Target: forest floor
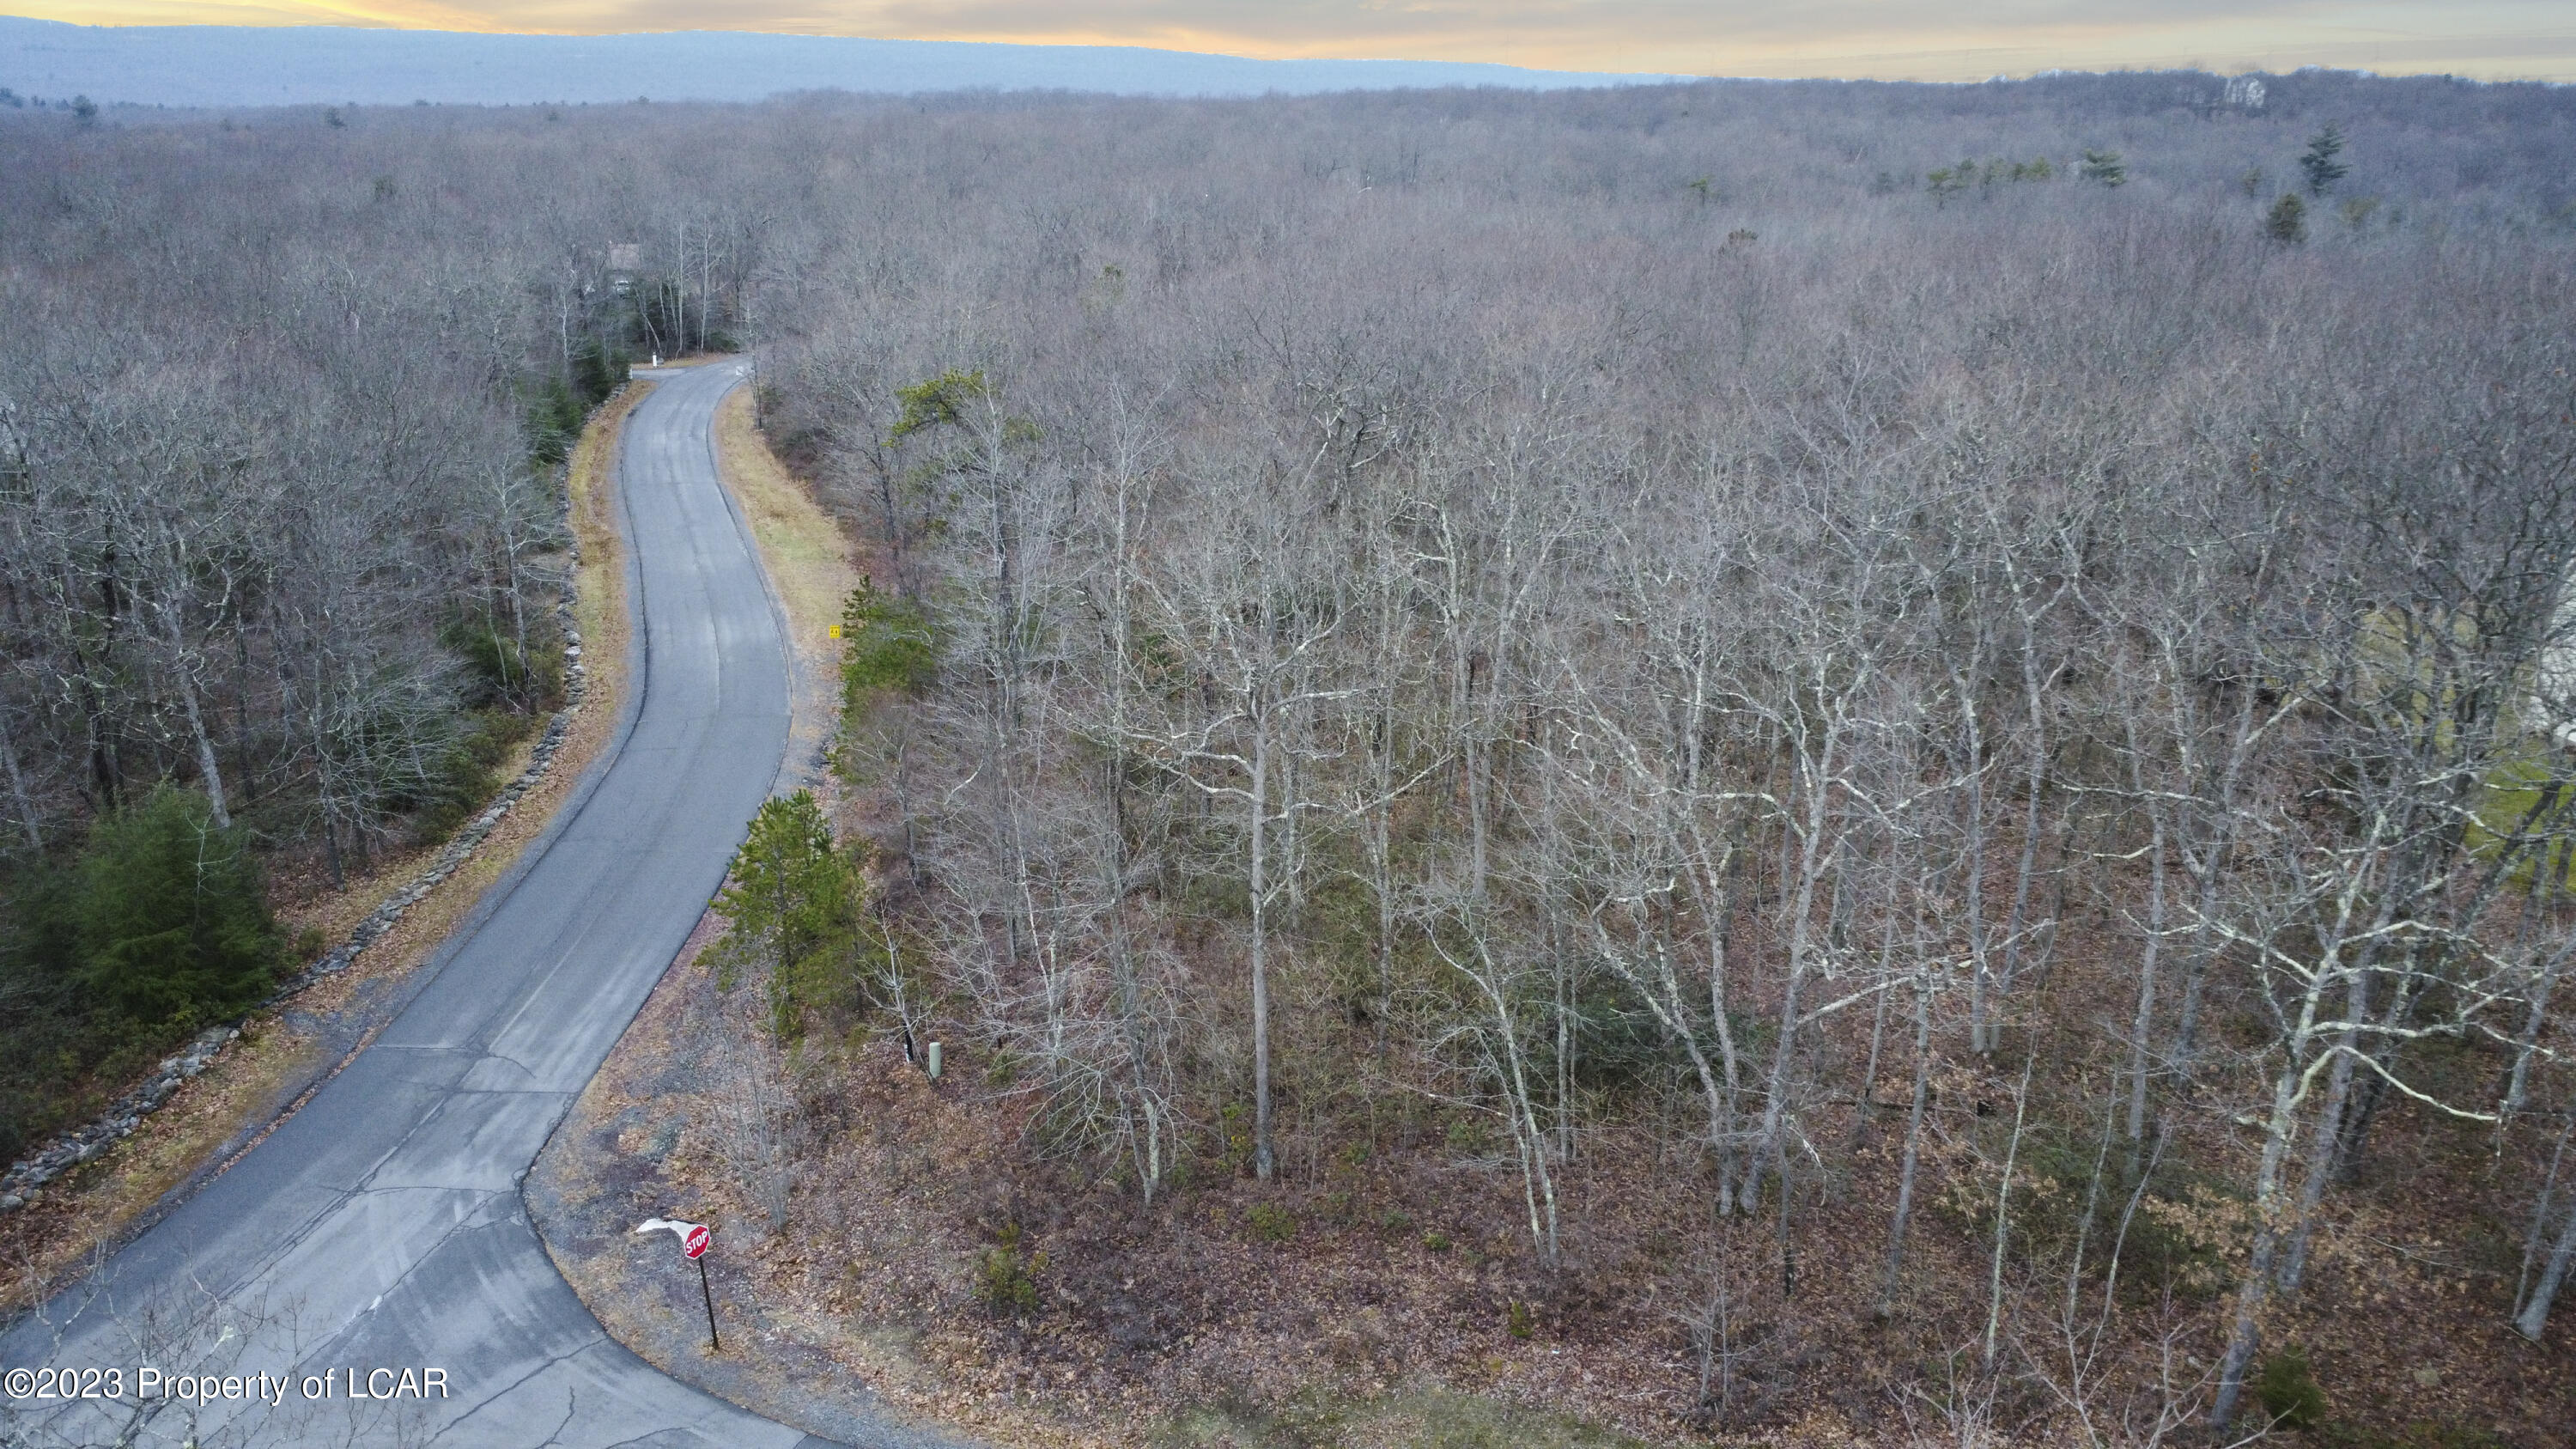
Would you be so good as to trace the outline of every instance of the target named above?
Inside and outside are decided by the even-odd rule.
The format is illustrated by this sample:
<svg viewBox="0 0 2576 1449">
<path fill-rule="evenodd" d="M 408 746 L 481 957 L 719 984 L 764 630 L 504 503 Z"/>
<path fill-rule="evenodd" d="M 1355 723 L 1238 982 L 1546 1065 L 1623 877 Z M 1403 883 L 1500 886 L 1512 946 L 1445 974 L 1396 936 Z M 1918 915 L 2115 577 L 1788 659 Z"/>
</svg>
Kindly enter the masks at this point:
<svg viewBox="0 0 2576 1449">
<path fill-rule="evenodd" d="M 725 1169 L 723 1110 L 706 1063 L 765 1049 L 755 990 L 724 991 L 701 953 L 723 924 L 710 913 L 540 1159 L 525 1188 L 531 1212 L 560 1269 L 612 1333 L 661 1368 L 777 1419 L 829 1436 L 889 1433 L 887 1412 L 935 1442 L 945 1429 L 1016 1444 L 1085 1444 L 1238 1442 L 1613 1445 L 1623 1436 L 1511 1401 L 1515 1378 L 1575 1379 L 1590 1371 L 1548 1362 L 1563 1352 L 1510 1337 L 1500 1297 L 1462 1372 L 1449 1377 L 1313 1372 L 1311 1344 L 1275 1351 L 1275 1321 L 1247 1342 L 1213 1338 L 1159 1384 L 1118 1386 L 1067 1367 L 1031 1368 L 1028 1353 L 1084 1352 L 1077 1338 L 991 1318 L 973 1303 L 978 1257 L 1002 1223 L 1042 1216 L 989 1200 L 991 1188 L 1051 1193 L 1014 1172 L 1017 1119 L 968 1088 L 929 1086 L 890 1041 L 857 1047 L 844 1075 L 866 1102 L 867 1132 L 841 1135 L 805 1171 L 797 1209 L 831 1214 L 828 1232 L 802 1220 L 772 1236 Z M 827 631 L 867 567 L 863 548 L 771 454 L 755 428 L 747 389 L 727 400 L 717 422 L 722 473 L 758 542 L 795 640 L 796 695 L 790 775 L 813 788 L 846 828 L 862 828 L 881 802 L 849 795 L 821 768 L 837 723 L 837 649 Z M 1265 1301 L 1293 1299 L 1320 1285 L 1278 1275 L 1281 1263 L 1314 1257 L 1319 1239 L 1225 1254 L 1217 1242 L 1240 1234 L 1241 1207 L 1199 1193 L 1182 1240 L 1207 1268 L 1257 1286 Z M 726 1354 L 710 1354 L 691 1276 L 630 1230 L 643 1217 L 677 1215 L 713 1222 L 719 1246 L 707 1262 Z M 1451 1272 L 1419 1275 L 1438 1303 L 1492 1284 L 1498 1261 L 1478 1245 L 1510 1238 L 1509 1217 L 1474 1227 L 1455 1256 L 1412 1251 Z M 1398 1311 L 1329 1338 L 1333 1362 L 1430 1331 L 1423 1313 Z M 1356 1256 L 1328 1255 L 1325 1270 L 1337 1283 L 1385 1276 L 1374 1234 Z M 1131 1312 L 1155 1293 L 1103 1291 Z M 1071 1294 L 1060 1272 L 1043 1274 L 1052 1294 Z M 1329 1312 L 1339 1295 L 1322 1290 L 1311 1301 Z M 1519 1348 L 1520 1372 L 1498 1355 Z"/>
<path fill-rule="evenodd" d="M 345 969 L 263 1009 L 240 1024 L 241 1036 L 112 1150 L 57 1179 L 20 1211 L 0 1219 L 0 1313 L 28 1307 L 150 1224 L 202 1181 L 222 1171 L 294 1109 L 399 1010 L 417 973 L 545 828 L 612 735 L 624 698 L 629 637 L 624 546 L 614 487 L 617 431 L 625 415 L 651 388 L 638 382 L 597 411 L 568 464 L 567 484 L 578 557 L 574 615 L 588 668 L 587 691 L 549 768 L 456 870 L 422 897 Z M 280 925 L 289 940 L 338 942 L 431 863 L 441 846 L 431 842 L 382 852 L 335 887 L 316 861 L 290 863 L 272 873 L 272 892 Z M 497 781 L 515 781 L 528 766 L 541 731 L 532 729 L 494 771 Z"/>
<path fill-rule="evenodd" d="M 723 924 L 709 915 L 540 1159 L 526 1196 L 556 1262 L 610 1332 L 666 1371 L 813 1433 L 1045 1445 L 1272 1446 L 1747 1444 L 2151 1443 L 2159 1410 L 2206 1388 L 2241 1256 L 2246 1217 L 2223 1183 L 2243 1179 L 2250 1143 L 2215 1107 L 2178 1103 L 2175 1153 L 2196 1166 L 2140 1201 L 2108 1330 L 2096 1282 L 2064 1322 L 2063 1264 L 2101 1140 L 2078 1129 L 2036 1133 L 2022 1148 L 1996 1340 L 2007 1374 L 1979 1374 L 1991 1302 L 1991 1215 L 2018 1061 L 1946 1065 L 1936 1074 L 1921 1197 L 1892 1311 L 1879 1311 L 1910 1068 L 1889 1058 L 1867 1119 L 1846 1102 L 1852 1169 L 1797 1182 L 1784 1264 L 1776 1191 L 1756 1216 L 1715 1217 L 1708 1164 L 1680 1155 L 1686 1123 L 1588 1122 L 1557 1174 L 1567 1248 L 1554 1268 L 1537 1259 L 1511 1149 L 1473 1115 L 1398 1092 L 1302 1117 L 1290 1090 L 1277 1181 L 1256 1183 L 1238 1161 L 1202 1159 L 1149 1205 L 1126 1175 L 1033 1151 L 1029 1100 L 957 1042 L 936 1085 L 882 1032 L 811 1041 L 775 1065 L 798 1083 L 805 1120 L 787 1226 L 773 1234 L 730 1164 L 720 1064 L 770 1047 L 755 985 L 727 988 L 703 953 Z M 2576 1333 L 2528 1345 L 2504 1324 L 2521 1228 L 2481 1127 L 2392 1106 L 2363 1179 L 2331 1196 L 2304 1295 L 2267 1321 L 2267 1343 L 2304 1349 L 2329 1405 L 2323 1423 L 2291 1440 L 2347 1449 L 2557 1449 L 2576 1417 Z M 830 623 L 861 547 L 768 455 L 739 393 L 719 423 L 727 478 L 759 539 L 798 641 L 798 759 L 819 762 L 832 732 Z M 691 1276 L 661 1238 L 634 1238 L 633 1222 L 676 1214 L 716 1225 L 710 1277 L 726 1351 L 710 1354 Z M 804 773 L 848 835 L 884 831 L 885 804 L 812 768 Z M 2474 1241 L 2436 1226 L 2460 1216 L 2423 1185 L 2476 1200 Z M 2055 990 L 2089 989 L 2072 961 Z M 1290 999 L 1283 1020 L 1329 1014 Z"/>
<path fill-rule="evenodd" d="M 1132 1187 L 1031 1158 L 1024 1101 L 997 1094 L 962 1053 L 946 1082 L 930 1084 L 889 1040 L 817 1049 L 831 1061 L 786 1229 L 773 1235 L 728 1170 L 703 1063 L 761 1045 L 756 988 L 723 989 L 697 953 L 721 925 L 711 917 L 579 1108 L 529 1187 L 558 1260 L 611 1331 L 651 1359 L 772 1416 L 827 1434 L 852 1404 L 1015 1444 L 1316 1446 L 1691 1443 L 1834 1445 L 2083 1442 L 2061 1394 L 2093 1375 L 2091 1413 L 2144 1428 L 2159 1410 L 2158 1378 L 2205 1387 L 2219 1340 L 2240 1220 L 2217 1198 L 2157 1206 L 2133 1231 L 2131 1281 L 2097 1357 L 2078 1362 L 2099 1298 L 2088 1298 L 2071 1340 L 2053 1320 L 2055 1264 L 2018 1242 L 2007 1258 L 2002 1343 L 2019 1372 L 1978 1387 L 1990 1261 L 1973 1200 L 1994 1182 L 1972 1141 L 2010 1081 L 1951 1079 L 1958 1108 L 1930 1147 L 1932 1184 L 1892 1315 L 1876 1312 L 1899 1125 L 1883 1113 L 1851 1178 L 1804 1185 L 1794 1197 L 1794 1298 L 1785 1299 L 1771 1213 L 1712 1222 L 1692 1165 L 1658 1160 L 1663 1133 L 1598 1128 L 1560 1178 L 1570 1250 L 1554 1271 L 1532 1253 L 1515 1171 L 1418 1113 L 1328 1151 L 1295 1151 L 1277 1183 L 1218 1175 L 1144 1204 Z M 2441 1123 L 2390 1121 L 2381 1166 L 2331 1211 L 2302 1300 L 2273 1317 L 2270 1342 L 2303 1348 L 2330 1404 L 2325 1424 L 2291 1441 L 2357 1449 L 2557 1449 L 2576 1416 L 2576 1358 L 2565 1333 L 2531 1346 L 2503 1323 L 2516 1243 L 2445 1240 L 2437 1203 L 2410 1183 L 2475 1180 L 2475 1147 Z M 728 1347 L 723 1364 L 704 1353 L 702 1313 L 675 1261 L 623 1232 L 643 1216 L 676 1211 L 718 1225 L 714 1292 Z M 1704 1312 L 1722 1281 L 1732 1299 L 1730 1339 L 1705 1403 L 1687 1315 Z M 2082 1180 L 2025 1166 L 2023 1191 L 2062 1210 Z M 1020 1277 L 1027 1307 L 997 1312 L 993 1283 Z"/>
</svg>

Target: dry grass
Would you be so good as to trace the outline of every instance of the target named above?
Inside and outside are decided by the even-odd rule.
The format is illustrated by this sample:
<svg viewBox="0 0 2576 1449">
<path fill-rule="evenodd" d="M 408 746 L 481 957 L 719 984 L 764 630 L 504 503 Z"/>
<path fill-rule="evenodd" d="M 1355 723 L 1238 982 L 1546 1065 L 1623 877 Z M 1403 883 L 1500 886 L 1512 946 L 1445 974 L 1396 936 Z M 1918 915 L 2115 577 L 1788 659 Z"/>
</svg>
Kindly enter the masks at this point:
<svg viewBox="0 0 2576 1449">
<path fill-rule="evenodd" d="M 146 1221 L 146 1215 L 205 1165 L 236 1156 L 274 1126 L 331 1064 L 334 1044 L 364 1039 L 411 973 L 426 962 L 549 822 L 613 732 L 624 690 L 628 638 L 623 543 L 616 524 L 614 463 L 617 428 L 651 385 L 639 382 L 598 412 L 572 457 L 568 483 L 580 560 L 575 614 L 589 668 L 588 692 L 546 777 L 524 795 L 467 861 L 414 906 L 346 969 L 243 1023 L 243 1037 L 112 1152 L 58 1180 L 25 1209 L 0 1220 L 0 1263 L 6 1264 L 0 1310 L 25 1306 Z M 307 894 L 280 909 L 289 936 L 311 929 L 339 940 L 428 863 L 435 846 L 385 856 L 343 888 Z M 525 767 L 539 732 L 533 732 L 501 767 L 500 778 L 514 780 Z"/>
<path fill-rule="evenodd" d="M 787 616 L 794 671 L 794 716 L 790 759 L 813 760 L 836 726 L 838 646 L 829 638 L 829 628 L 840 621 L 844 602 L 864 576 L 853 560 L 855 548 L 836 520 L 778 462 L 755 425 L 750 387 L 737 389 L 719 406 L 716 427 L 721 476 L 750 526 L 759 554 Z"/>
</svg>

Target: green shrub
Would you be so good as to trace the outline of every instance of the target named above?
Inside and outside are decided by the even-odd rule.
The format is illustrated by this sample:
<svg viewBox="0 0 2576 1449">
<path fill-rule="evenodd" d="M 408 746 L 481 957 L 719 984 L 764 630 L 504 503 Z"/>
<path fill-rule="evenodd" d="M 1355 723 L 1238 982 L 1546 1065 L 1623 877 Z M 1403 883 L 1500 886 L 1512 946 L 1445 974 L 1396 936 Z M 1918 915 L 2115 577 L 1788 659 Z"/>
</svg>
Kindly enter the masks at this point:
<svg viewBox="0 0 2576 1449">
<path fill-rule="evenodd" d="M 2323 1422 L 2327 1408 L 2324 1392 L 2315 1379 L 2305 1351 L 2288 1345 L 2265 1360 L 2254 1386 L 2259 1401 L 2276 1428 L 2311 1429 Z"/>
<path fill-rule="evenodd" d="M 1527 1340 L 1534 1336 L 1535 1324 L 1533 1311 L 1526 1302 L 1517 1299 L 1507 1301 L 1507 1313 L 1506 1324 L 1508 1333 L 1516 1339 Z"/>
<path fill-rule="evenodd" d="M 57 866 L 39 859 L 24 862 L 0 877 L 0 1161 L 13 1160 L 23 1148 L 82 1113 L 81 1075 L 104 1048 L 105 1024 L 90 1008 L 73 974 L 78 958 L 76 915 L 79 873 L 68 864 Z"/>
<path fill-rule="evenodd" d="M 2079 175 L 2082 180 L 2114 189 L 2127 180 L 2125 165 L 2119 152 L 2087 149 L 2083 151 Z"/>
<path fill-rule="evenodd" d="M 2011 1204 L 2013 1232 L 2036 1251 L 2070 1255 L 2080 1241 L 2085 1248 L 2084 1272 L 2097 1282 L 2110 1271 L 2116 1247 L 2121 1292 L 2143 1300 L 2171 1294 L 2190 1302 L 2204 1301 L 2233 1283 L 2223 1252 L 2225 1233 L 2217 1227 L 2241 1207 L 2241 1186 L 2203 1174 L 2175 1152 L 2159 1154 L 2144 1192 L 2118 1150 L 2104 1157 L 2099 1141 L 2063 1124 L 2037 1122 L 2029 1125 L 2021 1142 Z M 1944 1194 L 1940 1207 L 1979 1240 L 1991 1239 L 1995 1226 L 1997 1181 L 1987 1176 L 1971 1189 Z M 2000 1158 L 2011 1115 L 2006 1111 L 1986 1120 L 1995 1159 Z M 2139 1206 L 2122 1231 L 2122 1216 L 2134 1192 Z M 2097 1188 L 2091 1178 L 2098 1164 L 2104 1175 Z"/>
<path fill-rule="evenodd" d="M 66 861 L 23 860 L 0 876 L 0 1160 L 103 1108 L 109 1095 L 189 1031 L 237 1016 L 265 995 L 286 955 L 242 827 L 218 831 L 202 793 L 166 784 L 93 823 L 85 848 Z"/>
<path fill-rule="evenodd" d="M 562 700 L 566 670 L 563 642 L 551 626 L 534 626 L 524 647 L 507 619 L 460 613 L 440 628 L 440 645 L 466 665 L 465 702 L 474 709 L 504 704 L 521 709 L 548 709 Z"/>
<path fill-rule="evenodd" d="M 579 437 L 586 413 L 573 388 L 564 378 L 547 378 L 531 387 L 526 400 L 523 425 L 529 456 L 538 464 L 549 467 L 563 462 Z"/>
<path fill-rule="evenodd" d="M 1444 1131 L 1444 1143 L 1449 1150 L 1464 1156 L 1479 1157 L 1491 1153 L 1497 1147 L 1497 1136 L 1489 1121 L 1480 1116 L 1461 1115 L 1451 1118 Z"/>
<path fill-rule="evenodd" d="M 2284 193 L 2267 214 L 2264 223 L 2264 234 L 2277 244 L 2296 245 L 2306 240 L 2306 204 L 2296 193 Z"/>
<path fill-rule="evenodd" d="M 1221 1164 L 1228 1175 L 1239 1175 L 1251 1165 L 1254 1153 L 1249 1110 L 1242 1103 L 1227 1103 L 1220 1107 L 1218 1126 Z"/>
<path fill-rule="evenodd" d="M 577 442 L 591 412 L 625 380 L 631 359 L 619 348 L 594 337 L 584 337 L 575 342 L 563 372 L 533 379 L 524 386 L 524 431 L 530 457 L 544 467 L 562 463 Z"/>
<path fill-rule="evenodd" d="M 983 1250 L 978 1256 L 973 1292 L 977 1302 L 995 1316 L 1008 1317 L 1023 1316 L 1037 1309 L 1039 1298 L 1036 1278 L 1045 1270 L 1046 1256 L 1042 1251 L 1032 1256 L 1022 1254 L 1023 1231 L 1016 1222 L 1004 1226 L 996 1246 Z"/>
<path fill-rule="evenodd" d="M 627 381 L 632 359 L 623 347 L 597 337 L 584 337 L 574 345 L 569 367 L 569 385 L 585 409 L 596 407 Z"/>
<path fill-rule="evenodd" d="M 992 390 L 981 369 L 969 371 L 951 369 L 920 383 L 895 389 L 902 410 L 888 437 L 888 443 L 899 442 L 916 433 L 940 426 L 962 424 L 966 419 L 966 410 L 972 402 L 992 397 Z"/>
<path fill-rule="evenodd" d="M 1449 1236 L 1440 1230 L 1434 1229 L 1425 1233 L 1422 1238 L 1423 1247 L 1432 1252 L 1439 1253 L 1448 1251 L 1453 1245 Z"/>
<path fill-rule="evenodd" d="M 1292 1211 L 1274 1204 L 1260 1203 L 1247 1209 L 1246 1218 L 1256 1236 L 1266 1242 L 1277 1243 L 1285 1242 L 1295 1235 L 1298 1225 Z"/>
<path fill-rule="evenodd" d="M 395 806 L 413 812 L 412 832 L 424 844 L 443 840 L 486 805 L 503 783 L 500 773 L 514 746 L 534 729 L 533 718 L 496 708 L 476 711 L 460 719 L 445 744 L 432 756 L 430 773 L 414 789 L 394 799 Z"/>
<path fill-rule="evenodd" d="M 844 714 L 851 718 L 863 717 L 878 696 L 889 693 L 916 694 L 930 687 L 937 674 L 936 637 L 921 608 L 864 582 L 845 599 L 842 621 L 843 636 L 842 677 Z"/>
</svg>

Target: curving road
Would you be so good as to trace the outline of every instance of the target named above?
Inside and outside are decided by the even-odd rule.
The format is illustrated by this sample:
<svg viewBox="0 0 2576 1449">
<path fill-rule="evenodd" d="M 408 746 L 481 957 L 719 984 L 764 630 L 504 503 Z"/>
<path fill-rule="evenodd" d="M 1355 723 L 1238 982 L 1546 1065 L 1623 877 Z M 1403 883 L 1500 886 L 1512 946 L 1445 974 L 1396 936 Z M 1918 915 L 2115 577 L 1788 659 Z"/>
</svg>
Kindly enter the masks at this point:
<svg viewBox="0 0 2576 1449">
<path fill-rule="evenodd" d="M 721 880 L 746 821 L 777 780 L 789 730 L 787 669 L 780 626 L 749 541 L 716 480 L 712 414 L 745 369 L 728 364 L 652 374 L 659 384 L 626 420 L 620 464 L 639 618 L 630 702 L 616 739 L 556 821 L 412 985 L 413 995 L 375 1041 L 250 1153 L 0 1344 L 0 1366 L 123 1370 L 124 1399 L 51 1407 L 23 1397 L 0 1398 L 0 1443 L 177 1444 L 705 1445 L 744 1449 L 823 1444 L 665 1377 L 607 1336 L 552 1266 L 520 1201 L 518 1182 L 675 955 Z M 231 1399 L 138 1398 L 143 1367 L 241 1378 Z M 351 1398 L 348 1370 L 412 1369 L 423 1397 Z M 401 1394 L 399 1373 L 360 1382 Z M 445 1397 L 417 1370 L 443 1369 Z"/>
</svg>

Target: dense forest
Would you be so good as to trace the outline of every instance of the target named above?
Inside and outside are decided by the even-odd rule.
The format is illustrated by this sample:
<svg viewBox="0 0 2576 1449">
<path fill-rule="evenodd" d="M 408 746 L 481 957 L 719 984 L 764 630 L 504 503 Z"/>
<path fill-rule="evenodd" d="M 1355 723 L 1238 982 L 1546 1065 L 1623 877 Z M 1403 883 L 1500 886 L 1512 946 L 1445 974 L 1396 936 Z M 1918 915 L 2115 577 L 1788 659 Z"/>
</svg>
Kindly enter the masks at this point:
<svg viewBox="0 0 2576 1449">
<path fill-rule="evenodd" d="M 1000 1351 L 1043 1365 L 1087 1335 L 1116 1349 L 1084 1370 L 1145 1381 L 1257 1292 L 1183 1253 L 1190 1213 L 1387 1278 L 1468 1256 L 1486 1276 L 1455 1310 L 1493 1335 L 1626 1364 L 1617 1394 L 1568 1377 L 1558 1402 L 1657 1435 L 1748 1432 L 1829 1410 L 1879 1436 L 2151 1444 L 2211 1422 L 2391 1443 L 2542 1442 L 2569 1409 L 2562 1287 L 2576 1261 L 2576 1090 L 2563 979 L 2576 944 L 2569 572 L 2575 565 L 2576 96 L 2559 89 L 2303 73 L 2248 84 L 2193 73 L 1959 86 L 1735 83 L 1544 95 L 1446 91 L 1192 104 L 1046 97 L 792 98 L 767 105 L 0 115 L 1 754 L 12 796 L 4 1012 L 14 1121 L 63 1110 L 64 1085 L 251 997 L 284 950 L 172 861 L 220 841 L 233 900 L 436 831 L 472 800 L 490 739 L 548 702 L 562 439 L 637 353 L 750 349 L 770 440 L 862 539 L 874 584 L 851 601 L 837 821 L 802 799 L 763 814 L 728 906 L 766 996 L 781 1094 L 769 1215 L 857 1262 L 865 1230 L 830 1207 L 847 1145 L 881 1133 L 867 1073 L 939 1037 L 1010 1164 L 977 1214 L 976 1298 Z M 1336 1328 L 1369 1305 L 1269 1298 L 1318 1372 L 1458 1373 Z M 2370 1269 L 2378 1239 L 2430 1245 L 2433 1281 Z M 2371 1313 L 2378 1345 L 2316 1337 Z"/>
<path fill-rule="evenodd" d="M 0 1155 L 87 1109 L 175 1038 L 258 1000 L 297 951 L 269 917 L 265 877 L 334 885 L 381 854 L 441 836 L 483 805 L 496 764 L 563 690 L 563 643 L 555 609 L 564 573 L 559 465 L 586 412 L 623 378 L 629 340 L 649 334 L 656 300 L 617 292 L 597 248 L 546 242 L 542 216 L 513 220 L 506 248 L 441 221 L 437 197 L 406 198 L 394 175 L 308 173 L 311 138 L 221 124 L 144 132 L 102 129 L 91 114 L 11 122 L 0 234 L 0 539 L 0 765 L 8 793 L 7 936 L 0 952 Z M 297 118 L 326 138 L 348 132 L 342 116 Z"/>
</svg>

